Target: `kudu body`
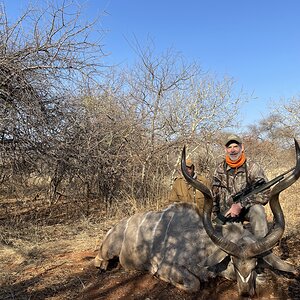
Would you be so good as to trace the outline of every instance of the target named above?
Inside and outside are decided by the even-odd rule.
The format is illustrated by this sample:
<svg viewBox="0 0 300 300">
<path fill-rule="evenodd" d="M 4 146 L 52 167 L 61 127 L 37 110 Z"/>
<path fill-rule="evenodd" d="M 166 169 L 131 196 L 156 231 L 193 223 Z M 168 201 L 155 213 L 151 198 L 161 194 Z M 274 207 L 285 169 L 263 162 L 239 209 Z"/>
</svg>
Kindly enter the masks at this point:
<svg viewBox="0 0 300 300">
<path fill-rule="evenodd" d="M 194 205 L 185 203 L 172 204 L 163 211 L 152 211 L 133 215 L 129 219 L 124 219 L 109 231 L 103 240 L 98 254 L 95 259 L 95 265 L 105 271 L 110 260 L 118 258 L 120 263 L 125 269 L 147 271 L 183 290 L 194 292 L 200 290 L 200 282 L 219 275 L 237 281 L 239 294 L 251 296 L 255 295 L 256 272 L 257 264 L 261 259 L 273 267 L 282 271 L 295 272 L 295 267 L 281 260 L 270 251 L 282 236 L 285 224 L 283 215 L 278 199 L 280 192 L 287 188 L 300 177 L 300 148 L 295 139 L 296 156 L 297 160 L 296 166 L 292 173 L 277 184 L 271 191 L 269 203 L 274 216 L 274 223 L 266 237 L 260 241 L 239 223 L 233 223 L 214 227 L 211 220 L 212 204 L 213 198 L 209 189 L 201 183 L 189 176 L 185 170 L 185 148 L 182 155 L 182 171 L 188 181 L 205 195 L 205 202 L 203 216 Z"/>
</svg>

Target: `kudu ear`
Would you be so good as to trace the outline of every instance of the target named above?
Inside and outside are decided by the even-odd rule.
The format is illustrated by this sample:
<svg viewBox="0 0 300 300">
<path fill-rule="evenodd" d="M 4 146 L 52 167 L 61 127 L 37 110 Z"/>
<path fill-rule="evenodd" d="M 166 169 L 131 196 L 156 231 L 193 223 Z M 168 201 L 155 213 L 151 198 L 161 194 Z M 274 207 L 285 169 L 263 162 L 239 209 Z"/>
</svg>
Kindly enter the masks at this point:
<svg viewBox="0 0 300 300">
<path fill-rule="evenodd" d="M 270 253 L 266 255 L 261 258 L 270 266 L 278 270 L 286 272 L 290 272 L 296 274 L 297 272 L 295 266 L 279 258 L 279 257 L 272 253 Z"/>
<path fill-rule="evenodd" d="M 201 266 L 205 266 L 210 267 L 216 265 L 225 259 L 228 255 L 228 254 L 221 249 L 220 248 L 216 250 L 203 261 L 203 263 L 201 263 Z"/>
</svg>

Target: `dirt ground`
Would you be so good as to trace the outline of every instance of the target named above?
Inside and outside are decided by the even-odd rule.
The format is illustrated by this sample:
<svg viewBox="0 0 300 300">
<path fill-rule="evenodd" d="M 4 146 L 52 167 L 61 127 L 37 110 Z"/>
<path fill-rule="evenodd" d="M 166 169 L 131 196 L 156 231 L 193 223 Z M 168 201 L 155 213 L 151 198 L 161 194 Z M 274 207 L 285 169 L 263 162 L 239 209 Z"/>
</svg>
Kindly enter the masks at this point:
<svg viewBox="0 0 300 300">
<path fill-rule="evenodd" d="M 232 300 L 238 299 L 236 283 L 218 277 L 208 283 L 203 283 L 201 290 L 197 293 L 192 294 L 181 291 L 169 284 L 161 281 L 147 273 L 125 271 L 121 268 L 111 268 L 102 274 L 93 265 L 93 260 L 96 254 L 96 248 L 104 234 L 115 222 L 106 217 L 98 221 L 86 218 L 82 218 L 76 222 L 72 222 L 68 225 L 56 224 L 46 226 L 18 223 L 12 231 L 9 222 L 3 222 L 3 215 L 0 225 L 0 299 L 34 300 L 41 299 L 61 300 L 68 299 L 88 300 L 143 299 L 170 299 L 175 300 L 184 299 L 188 300 L 197 299 L 228 299 Z M 267 270 L 257 287 L 258 295 L 255 299 L 277 299 L 292 300 L 300 299 L 300 277 L 276 271 Z M 274 250 L 276 254 L 299 267 L 299 257 L 300 241 L 298 235 L 299 231 L 289 231 Z"/>
</svg>

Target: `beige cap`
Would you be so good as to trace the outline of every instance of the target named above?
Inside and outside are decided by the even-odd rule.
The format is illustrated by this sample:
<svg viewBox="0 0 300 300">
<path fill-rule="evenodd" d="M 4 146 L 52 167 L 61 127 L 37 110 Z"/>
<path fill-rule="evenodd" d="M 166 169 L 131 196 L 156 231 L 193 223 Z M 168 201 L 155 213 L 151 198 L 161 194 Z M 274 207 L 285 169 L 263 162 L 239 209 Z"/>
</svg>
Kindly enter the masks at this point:
<svg viewBox="0 0 300 300">
<path fill-rule="evenodd" d="M 230 142 L 236 142 L 237 144 L 241 144 L 243 143 L 241 138 L 237 135 L 233 134 L 231 134 L 227 136 L 224 143 L 225 146 L 228 146 Z"/>
<path fill-rule="evenodd" d="M 193 161 L 190 159 L 186 159 L 186 165 L 187 167 L 191 167 L 193 165 Z"/>
</svg>

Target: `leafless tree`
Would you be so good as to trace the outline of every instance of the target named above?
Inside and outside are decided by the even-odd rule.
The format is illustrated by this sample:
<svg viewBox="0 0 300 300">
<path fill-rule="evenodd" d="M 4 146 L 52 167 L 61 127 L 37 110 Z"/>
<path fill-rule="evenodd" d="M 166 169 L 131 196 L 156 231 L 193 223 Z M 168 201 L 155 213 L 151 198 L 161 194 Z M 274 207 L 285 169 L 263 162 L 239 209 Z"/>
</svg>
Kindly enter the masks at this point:
<svg viewBox="0 0 300 300">
<path fill-rule="evenodd" d="M 294 159 L 292 148 L 293 138 L 297 136 L 298 126 L 293 120 L 293 114 L 295 117 L 297 113 L 296 111 L 292 112 L 285 111 L 283 107 L 278 106 L 277 111 L 272 112 L 266 117 L 260 120 L 258 124 L 249 126 L 248 131 L 245 137 L 245 141 L 248 145 L 246 150 L 249 155 L 254 158 L 267 170 L 277 170 L 277 174 L 286 164 L 291 164 Z M 284 163 L 284 165 L 280 165 L 280 162 Z"/>
<path fill-rule="evenodd" d="M 1 83 L 0 90 L 0 129 L 2 168 L 6 174 L 2 174 L 2 181 L 6 178 L 21 171 L 28 174 L 35 170 L 41 171 L 46 162 L 48 168 L 64 160 L 53 150 L 61 138 L 62 128 L 67 124 L 64 114 L 64 102 L 69 99 L 80 86 L 77 82 L 82 81 L 88 84 L 95 76 L 101 74 L 101 59 L 104 55 L 99 41 L 93 41 L 90 37 L 95 22 L 82 24 L 80 20 L 80 9 L 73 5 L 67 5 L 59 6 L 51 5 L 40 9 L 35 7 L 29 9 L 12 24 L 3 7 L 0 13 L 0 39 L 1 43 L 0 74 Z"/>
<path fill-rule="evenodd" d="M 156 188 L 149 188 L 150 182 L 156 183 L 161 182 L 167 172 L 172 173 L 183 144 L 191 144 L 190 149 L 196 154 L 201 151 L 203 140 L 210 141 L 216 132 L 232 124 L 233 116 L 236 115 L 239 104 L 243 100 L 241 95 L 235 96 L 233 92 L 233 82 L 230 78 L 219 81 L 201 71 L 200 66 L 195 63 L 186 63 L 185 58 L 171 49 L 161 54 L 156 54 L 154 45 L 143 48 L 136 42 L 135 49 L 139 59 L 137 63 L 131 71 L 126 71 L 126 81 L 128 86 L 124 95 L 123 101 L 128 111 L 132 111 L 138 123 L 142 125 L 143 132 L 136 144 L 137 149 L 136 158 L 140 163 L 141 189 L 144 189 L 143 195 L 148 191 Z M 155 172 L 159 173 L 163 177 L 156 177 Z M 208 152 L 200 154 L 207 155 Z M 205 145 L 205 149 L 210 148 Z"/>
<path fill-rule="evenodd" d="M 72 6 L 55 7 L 50 5 L 42 10 L 30 9 L 14 24 L 9 23 L 4 11 L 1 16 L 1 46 L 0 73 L 1 80 L 0 93 L 0 107 L 1 162 L 1 183 L 12 191 L 29 176 L 41 176 L 48 185 L 48 195 L 51 205 L 55 205 L 61 196 L 77 199 L 98 199 L 98 203 L 105 204 L 108 210 L 113 204 L 132 200 L 131 206 L 158 203 L 167 195 L 170 178 L 183 144 L 187 144 L 192 153 L 202 164 L 201 172 L 211 164 L 213 158 L 214 138 L 216 133 L 230 125 L 243 97 L 233 93 L 234 80 L 226 78 L 219 80 L 204 73 L 196 63 L 187 63 L 182 56 L 171 50 L 156 55 L 154 48 L 136 45 L 137 63 L 124 70 L 103 67 L 104 54 L 100 42 L 91 40 L 90 35 L 93 31 L 93 22 L 82 25 L 79 11 Z M 128 207 L 119 204 L 119 209 Z"/>
</svg>

